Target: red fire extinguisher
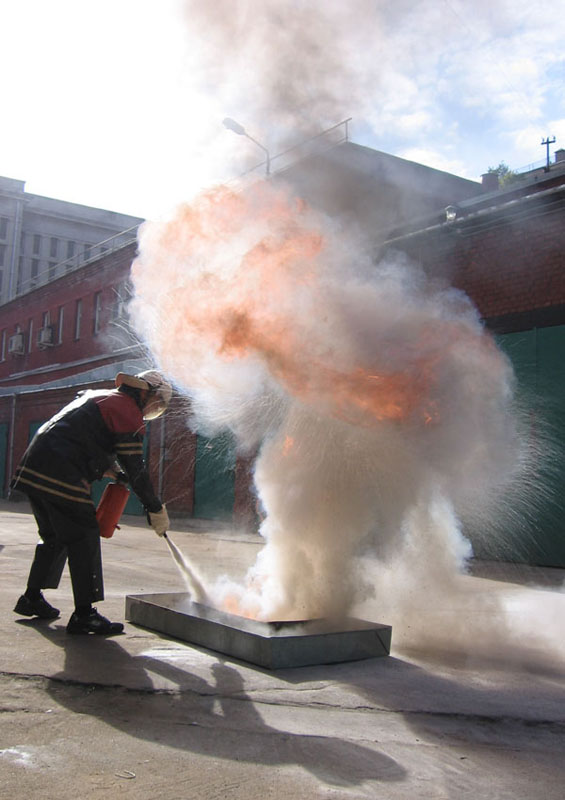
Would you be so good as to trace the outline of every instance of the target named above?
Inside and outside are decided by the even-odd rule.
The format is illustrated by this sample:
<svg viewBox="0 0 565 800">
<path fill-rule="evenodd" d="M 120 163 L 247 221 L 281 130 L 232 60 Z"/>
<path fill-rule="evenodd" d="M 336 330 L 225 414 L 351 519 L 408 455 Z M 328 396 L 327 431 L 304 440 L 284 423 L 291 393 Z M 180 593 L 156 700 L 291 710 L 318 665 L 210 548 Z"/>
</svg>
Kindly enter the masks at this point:
<svg viewBox="0 0 565 800">
<path fill-rule="evenodd" d="M 109 538 L 113 536 L 115 529 L 119 527 L 119 522 L 129 497 L 129 490 L 125 484 L 119 482 L 115 482 L 107 485 L 104 490 L 97 508 L 96 515 L 100 530 L 100 535 L 105 538 Z"/>
</svg>

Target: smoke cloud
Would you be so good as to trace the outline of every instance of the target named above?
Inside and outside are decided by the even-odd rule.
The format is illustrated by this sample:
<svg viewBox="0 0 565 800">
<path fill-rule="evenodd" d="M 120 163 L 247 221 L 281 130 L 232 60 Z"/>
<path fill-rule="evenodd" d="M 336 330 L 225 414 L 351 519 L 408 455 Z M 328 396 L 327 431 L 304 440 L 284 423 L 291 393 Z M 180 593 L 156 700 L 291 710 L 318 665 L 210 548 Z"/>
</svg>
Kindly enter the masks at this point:
<svg viewBox="0 0 565 800">
<path fill-rule="evenodd" d="M 466 532 L 489 537 L 517 520 L 534 495 L 527 442 L 515 404 L 513 368 L 481 325 L 471 301 L 399 254 L 377 264 L 371 256 L 370 231 L 353 230 L 301 201 L 279 180 L 205 190 L 168 220 L 144 224 L 132 273 L 135 291 L 131 317 L 159 365 L 191 399 L 194 429 L 209 435 L 230 429 L 242 453 L 258 451 L 254 476 L 265 544 L 242 586 L 226 577 L 213 586 L 201 585 L 201 596 L 222 608 L 267 619 L 298 619 L 347 614 L 351 609 L 378 608 L 378 620 L 394 624 L 394 640 L 404 646 L 461 647 L 507 649 L 540 628 L 524 614 L 512 633 L 507 606 L 492 593 L 478 599 L 463 575 L 471 550 Z M 403 135 L 433 129 L 429 87 L 438 87 L 449 95 L 449 81 L 439 80 L 437 54 L 469 76 L 477 55 L 454 4 L 439 12 L 437 4 L 343 2 L 218 0 L 212 4 L 191 0 L 184 4 L 192 51 L 187 64 L 192 87 L 197 86 L 218 118 L 234 116 L 273 153 L 353 114 L 376 128 L 393 125 Z M 506 2 L 479 4 L 472 20 L 484 37 L 507 23 Z M 207 140 L 207 158 L 212 162 L 230 145 L 233 171 L 243 167 L 241 139 L 226 132 L 222 145 Z M 470 621 L 466 603 L 471 595 L 480 612 Z"/>
<path fill-rule="evenodd" d="M 381 30 L 381 14 L 372 0 L 356 0 L 352 3 L 330 0 L 322 4 L 308 0 L 285 1 L 265 0 L 258 4 L 249 0 L 217 0 L 213 3 L 204 3 L 199 0 L 186 0 L 185 17 L 193 51 L 190 63 L 192 81 L 213 95 L 218 108 L 223 109 L 223 116 L 244 114 L 246 127 L 272 147 L 295 143 L 308 134 L 315 134 L 348 116 L 351 109 L 365 107 L 380 82 L 378 66 L 378 46 L 384 39 Z"/>
<path fill-rule="evenodd" d="M 471 302 L 461 293 L 429 278 L 400 256 L 374 265 L 367 244 L 291 195 L 282 184 L 261 182 L 236 190 L 223 188 L 203 193 L 194 204 L 181 207 L 173 220 L 145 225 L 140 235 L 140 254 L 132 270 L 136 296 L 131 311 L 161 368 L 192 398 L 196 425 L 210 434 L 229 427 L 244 451 L 259 447 L 254 480 L 266 516 L 260 531 L 267 541 L 245 587 L 223 587 L 242 612 L 270 619 L 299 619 L 343 614 L 370 589 L 354 567 L 354 557 L 364 549 L 389 560 L 410 530 L 418 527 L 425 536 L 439 506 L 455 522 L 447 528 L 453 532 L 461 515 L 470 520 L 478 500 L 483 518 L 492 498 L 514 477 L 522 461 L 520 438 L 512 408 L 513 370 L 481 326 Z M 469 552 L 468 545 L 457 543 L 459 564 Z"/>
</svg>

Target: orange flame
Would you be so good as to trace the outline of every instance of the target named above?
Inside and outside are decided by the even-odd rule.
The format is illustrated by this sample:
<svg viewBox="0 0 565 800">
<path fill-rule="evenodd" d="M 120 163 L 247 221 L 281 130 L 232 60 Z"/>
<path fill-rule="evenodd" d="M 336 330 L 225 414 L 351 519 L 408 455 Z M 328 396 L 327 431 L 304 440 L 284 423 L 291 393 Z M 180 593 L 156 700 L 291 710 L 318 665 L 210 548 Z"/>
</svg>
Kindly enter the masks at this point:
<svg viewBox="0 0 565 800">
<path fill-rule="evenodd" d="M 234 594 L 230 594 L 225 596 L 222 603 L 222 610 L 234 615 L 255 620 L 259 619 L 260 610 L 258 606 L 252 608 L 246 607 L 244 608 L 241 603 L 239 598 Z"/>
<path fill-rule="evenodd" d="M 370 363 L 358 363 L 348 368 L 334 364 L 328 347 L 316 330 L 316 321 L 324 318 L 323 257 L 330 255 L 316 215 L 304 204 L 288 197 L 285 191 L 260 182 L 241 193 L 224 187 L 205 193 L 195 205 L 182 207 L 174 220 L 160 229 L 158 251 L 164 264 L 155 263 L 155 248 L 150 248 L 152 263 L 144 270 L 143 253 L 134 264 L 132 271 L 138 295 L 145 294 L 164 324 L 157 326 L 152 345 L 164 367 L 173 374 L 185 350 L 188 364 L 199 347 L 225 360 L 259 358 L 271 373 L 290 393 L 306 402 L 320 404 L 330 413 L 355 424 L 371 425 L 379 421 L 417 420 L 428 426 L 439 419 L 440 411 L 434 392 L 442 353 L 465 335 L 464 325 L 443 319 L 421 326 L 409 344 L 397 344 L 386 352 L 370 354 Z M 301 327 L 297 320 L 314 320 L 310 328 Z"/>
<path fill-rule="evenodd" d="M 282 451 L 283 456 L 288 456 L 294 445 L 294 440 L 292 436 L 286 435 Z"/>
</svg>

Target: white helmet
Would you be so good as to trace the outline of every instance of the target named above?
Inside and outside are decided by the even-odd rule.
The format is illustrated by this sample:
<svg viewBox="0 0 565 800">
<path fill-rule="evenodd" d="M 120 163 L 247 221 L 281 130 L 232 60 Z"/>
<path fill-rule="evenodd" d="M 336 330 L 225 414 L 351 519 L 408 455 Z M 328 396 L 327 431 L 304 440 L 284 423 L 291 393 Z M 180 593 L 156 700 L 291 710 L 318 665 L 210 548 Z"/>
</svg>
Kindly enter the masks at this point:
<svg viewBox="0 0 565 800">
<path fill-rule="evenodd" d="M 146 370 L 134 376 L 123 373 L 118 373 L 115 378 L 115 384 L 118 388 L 123 384 L 136 388 L 148 391 L 148 395 L 144 405 L 143 412 L 144 420 L 149 421 L 155 419 L 162 415 L 167 408 L 172 396 L 172 387 L 158 371 L 154 370 Z"/>
</svg>

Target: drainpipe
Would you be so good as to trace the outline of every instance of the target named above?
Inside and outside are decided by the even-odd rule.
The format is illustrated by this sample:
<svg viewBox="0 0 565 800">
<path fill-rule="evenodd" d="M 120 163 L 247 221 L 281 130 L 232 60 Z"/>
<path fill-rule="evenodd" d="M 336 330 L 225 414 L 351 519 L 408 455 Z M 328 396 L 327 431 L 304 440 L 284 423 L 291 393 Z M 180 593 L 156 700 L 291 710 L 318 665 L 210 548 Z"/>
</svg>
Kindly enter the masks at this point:
<svg viewBox="0 0 565 800">
<path fill-rule="evenodd" d="M 7 475 L 5 481 L 5 488 L 8 488 L 13 474 L 13 461 L 15 441 L 15 426 L 16 412 L 17 396 L 14 392 L 12 396 L 11 412 L 10 431 L 8 458 L 8 466 Z"/>
<path fill-rule="evenodd" d="M 14 221 L 14 225 L 12 247 L 11 259 L 9 275 L 8 300 L 12 300 L 15 296 L 16 288 L 15 281 L 17 264 L 18 266 L 21 247 L 21 234 L 23 210 L 25 199 L 16 199 L 16 212 Z"/>
<path fill-rule="evenodd" d="M 159 458 L 158 469 L 158 496 L 162 501 L 162 496 L 164 480 L 164 460 L 166 441 L 166 430 L 165 415 L 161 416 L 160 437 Z"/>
</svg>

